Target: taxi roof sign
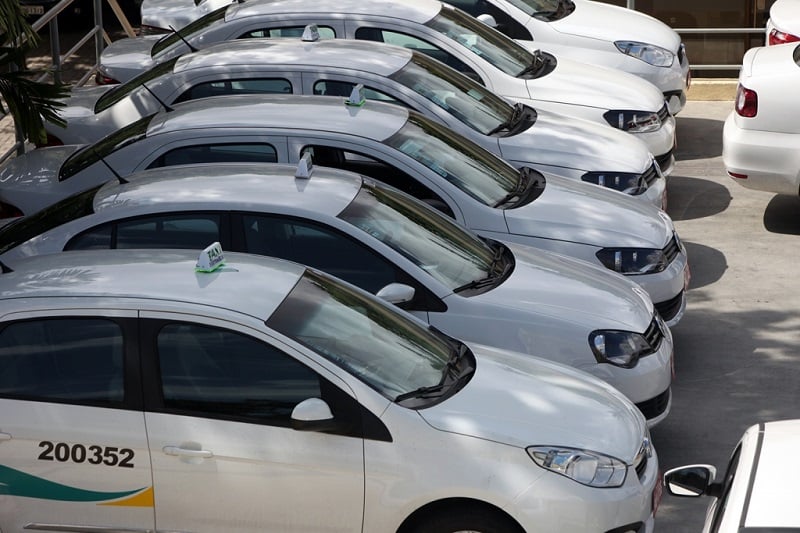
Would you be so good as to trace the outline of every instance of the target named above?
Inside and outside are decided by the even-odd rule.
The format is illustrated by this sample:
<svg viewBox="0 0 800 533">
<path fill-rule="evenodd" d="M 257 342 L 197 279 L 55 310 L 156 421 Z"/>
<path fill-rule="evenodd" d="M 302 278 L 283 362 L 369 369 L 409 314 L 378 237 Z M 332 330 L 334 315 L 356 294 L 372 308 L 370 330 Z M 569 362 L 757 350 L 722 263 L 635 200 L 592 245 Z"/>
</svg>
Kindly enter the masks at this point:
<svg viewBox="0 0 800 533">
<path fill-rule="evenodd" d="M 311 151 L 306 151 L 300 159 L 297 166 L 295 174 L 296 178 L 306 179 L 310 179 L 313 169 L 313 160 Z"/>
<path fill-rule="evenodd" d="M 364 88 L 364 84 L 356 84 L 353 88 L 348 99 L 344 102 L 349 106 L 363 106 L 366 100 Z"/>
<path fill-rule="evenodd" d="M 311 24 L 305 26 L 303 33 L 300 39 L 305 42 L 316 42 L 320 40 L 320 36 L 317 24 Z"/>
<path fill-rule="evenodd" d="M 224 256 L 222 248 L 219 242 L 215 242 L 200 252 L 195 268 L 196 272 L 208 273 L 213 272 L 225 264 Z"/>
</svg>

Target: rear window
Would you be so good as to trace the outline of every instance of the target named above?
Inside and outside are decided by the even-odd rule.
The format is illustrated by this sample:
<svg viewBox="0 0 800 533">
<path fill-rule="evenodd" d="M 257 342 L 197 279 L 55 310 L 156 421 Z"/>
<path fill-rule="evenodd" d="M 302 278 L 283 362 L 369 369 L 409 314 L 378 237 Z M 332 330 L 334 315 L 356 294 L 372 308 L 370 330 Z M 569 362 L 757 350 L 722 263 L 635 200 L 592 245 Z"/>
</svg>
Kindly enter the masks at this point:
<svg viewBox="0 0 800 533">
<path fill-rule="evenodd" d="M 135 90 L 149 82 L 168 73 L 172 73 L 174 65 L 178 61 L 179 57 L 157 65 L 125 83 L 117 85 L 103 94 L 98 100 L 95 105 L 94 112 L 99 113 L 109 108 L 129 95 Z"/>
</svg>

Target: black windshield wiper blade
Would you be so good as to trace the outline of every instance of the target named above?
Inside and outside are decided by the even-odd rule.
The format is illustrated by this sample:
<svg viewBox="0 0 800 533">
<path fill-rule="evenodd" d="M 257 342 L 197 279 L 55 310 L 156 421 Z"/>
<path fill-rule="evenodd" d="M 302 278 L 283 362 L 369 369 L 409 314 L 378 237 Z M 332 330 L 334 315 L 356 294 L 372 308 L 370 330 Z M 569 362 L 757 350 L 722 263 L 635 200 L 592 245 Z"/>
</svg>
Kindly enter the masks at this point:
<svg viewBox="0 0 800 533">
<path fill-rule="evenodd" d="M 498 245 L 498 249 L 496 251 L 486 277 L 474 280 L 453 289 L 454 294 L 460 292 L 467 290 L 476 289 L 496 284 L 498 280 L 502 278 L 505 273 L 505 268 L 498 271 L 497 266 L 502 262 L 504 255 L 504 249 L 502 245 Z"/>
<path fill-rule="evenodd" d="M 395 402 L 401 402 L 406 399 L 413 398 L 419 398 L 434 397 L 442 394 L 458 383 L 462 377 L 466 376 L 472 368 L 471 365 L 463 369 L 460 368 L 460 362 L 468 350 L 466 344 L 460 343 L 458 347 L 453 346 L 453 350 L 448 360 L 443 367 L 442 376 L 439 383 L 435 385 L 421 387 L 416 389 L 399 395 L 395 397 Z"/>
<path fill-rule="evenodd" d="M 528 74 L 537 74 L 546 65 L 546 61 L 540 49 L 537 49 L 531 52 L 533 57 L 530 65 L 523 69 L 517 76 L 518 77 Z"/>
<path fill-rule="evenodd" d="M 440 383 L 435 385 L 422 387 L 396 396 L 394 400 L 396 403 L 411 398 L 423 398 L 440 395 L 450 384 Z"/>
<path fill-rule="evenodd" d="M 521 197 L 524 191 L 526 191 L 531 180 L 529 178 L 529 173 L 525 171 L 526 166 L 519 172 L 519 179 L 514 189 L 510 192 L 502 199 L 496 203 L 493 207 L 497 208 L 507 204 L 513 200 L 513 199 Z"/>
<path fill-rule="evenodd" d="M 515 103 L 513 106 L 512 112 L 508 119 L 498 125 L 486 134 L 490 136 L 504 130 L 512 130 L 522 118 L 524 114 L 524 105 L 520 103 Z"/>
</svg>

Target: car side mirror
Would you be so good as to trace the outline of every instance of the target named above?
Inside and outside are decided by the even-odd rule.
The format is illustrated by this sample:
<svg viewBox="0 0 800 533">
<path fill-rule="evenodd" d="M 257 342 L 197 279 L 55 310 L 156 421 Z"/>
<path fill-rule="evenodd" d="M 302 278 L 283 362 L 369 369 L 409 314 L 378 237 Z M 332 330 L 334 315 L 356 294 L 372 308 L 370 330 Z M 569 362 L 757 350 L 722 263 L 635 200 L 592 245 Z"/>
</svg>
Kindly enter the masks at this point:
<svg viewBox="0 0 800 533">
<path fill-rule="evenodd" d="M 712 486 L 716 473 L 716 467 L 709 465 L 690 465 L 671 469 L 664 474 L 664 484 L 670 494 L 680 497 L 698 497 L 707 494 L 712 495 L 709 490 Z"/>
<path fill-rule="evenodd" d="M 380 289 L 376 294 L 376 296 L 386 301 L 395 305 L 408 302 L 412 300 L 415 294 L 415 289 L 411 286 L 399 283 L 391 283 Z"/>
<path fill-rule="evenodd" d="M 498 24 L 493 16 L 489 14 L 479 14 L 476 18 L 481 22 L 492 28 L 496 28 Z"/>
<path fill-rule="evenodd" d="M 316 431 L 320 432 L 335 429 L 338 425 L 328 405 L 324 400 L 317 398 L 308 398 L 295 406 L 291 415 L 291 425 L 293 429 L 301 431 Z"/>
</svg>

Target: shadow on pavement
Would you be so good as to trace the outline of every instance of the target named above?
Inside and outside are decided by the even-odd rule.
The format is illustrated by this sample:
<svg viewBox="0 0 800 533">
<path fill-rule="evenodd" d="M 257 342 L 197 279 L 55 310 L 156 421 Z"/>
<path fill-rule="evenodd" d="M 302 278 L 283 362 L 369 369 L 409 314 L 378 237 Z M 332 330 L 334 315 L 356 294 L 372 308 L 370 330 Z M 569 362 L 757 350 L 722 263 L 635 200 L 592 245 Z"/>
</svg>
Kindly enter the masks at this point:
<svg viewBox="0 0 800 533">
<path fill-rule="evenodd" d="M 765 209 L 763 220 L 764 226 L 766 230 L 772 233 L 795 235 L 800 235 L 800 197 L 787 195 L 775 195 Z"/>
<path fill-rule="evenodd" d="M 722 132 L 724 121 L 704 118 L 685 117 L 681 116 L 677 123 L 677 146 L 675 152 L 676 159 L 683 160 L 703 159 L 717 157 L 722 155 Z"/>
<path fill-rule="evenodd" d="M 697 243 L 682 241 L 687 250 L 691 275 L 689 290 L 700 288 L 711 284 L 722 278 L 728 268 L 727 260 L 724 254 L 719 250 Z"/>
<path fill-rule="evenodd" d="M 668 188 L 668 207 L 667 212 L 674 221 L 688 220 L 708 217 L 725 211 L 729 206 L 731 199 L 730 191 L 724 186 L 711 180 L 693 177 L 671 175 L 667 178 Z"/>
</svg>

